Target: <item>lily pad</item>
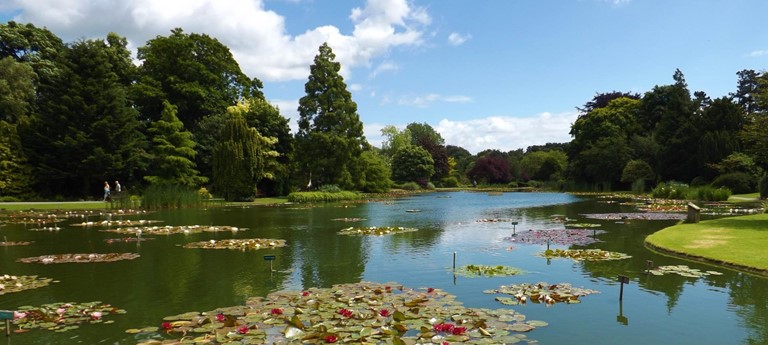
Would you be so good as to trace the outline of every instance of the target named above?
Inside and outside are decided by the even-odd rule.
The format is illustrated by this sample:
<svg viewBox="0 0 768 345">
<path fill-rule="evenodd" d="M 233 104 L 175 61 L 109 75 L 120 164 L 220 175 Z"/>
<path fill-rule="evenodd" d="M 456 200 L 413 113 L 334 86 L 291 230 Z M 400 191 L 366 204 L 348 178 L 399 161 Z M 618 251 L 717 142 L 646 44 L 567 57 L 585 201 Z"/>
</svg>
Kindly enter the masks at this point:
<svg viewBox="0 0 768 345">
<path fill-rule="evenodd" d="M 241 228 L 230 226 L 211 226 L 191 225 L 189 226 L 158 226 L 136 227 L 130 227 L 113 229 L 101 230 L 99 231 L 122 234 L 139 235 L 161 235 L 182 234 L 186 234 L 206 232 L 235 232 L 247 230 L 246 228 Z"/>
<path fill-rule="evenodd" d="M 722 272 L 712 271 L 702 271 L 698 269 L 691 268 L 686 265 L 671 265 L 667 266 L 659 266 L 647 271 L 654 275 L 676 274 L 681 276 L 694 278 L 698 278 L 710 275 L 722 275 Z"/>
<path fill-rule="evenodd" d="M 335 218 L 330 220 L 334 221 L 353 222 L 363 221 L 367 220 L 364 218 Z"/>
<path fill-rule="evenodd" d="M 489 294 L 504 294 L 513 296 L 511 297 L 496 297 L 495 300 L 507 305 L 514 305 L 525 304 L 529 302 L 534 303 L 548 304 L 549 305 L 557 303 L 575 304 L 580 303 L 580 297 L 600 292 L 595 290 L 573 287 L 570 283 L 549 284 L 545 282 L 530 284 L 526 283 L 503 286 L 497 289 L 483 291 Z M 547 323 L 542 321 L 528 321 L 527 325 L 538 327 L 541 325 L 547 325 Z"/>
<path fill-rule="evenodd" d="M 601 230 L 579 229 L 546 229 L 544 230 L 530 230 L 518 232 L 513 236 L 505 238 L 506 240 L 519 243 L 530 244 L 547 244 L 549 243 L 559 245 L 585 245 L 600 242 L 595 236 L 606 232 Z"/>
<path fill-rule="evenodd" d="M 5 274 L 6 275 L 0 275 L 0 295 L 32 289 L 48 286 L 54 280 L 50 278 L 39 277 L 35 275 L 29 276 L 17 276 Z"/>
<path fill-rule="evenodd" d="M 493 266 L 485 265 L 466 265 L 459 268 L 454 273 L 461 276 L 470 277 L 483 277 L 481 276 L 489 277 L 508 276 L 517 275 L 525 272 L 520 269 L 516 268 L 507 266 L 497 265 Z"/>
<path fill-rule="evenodd" d="M 213 240 L 190 243 L 184 245 L 184 248 L 222 249 L 250 250 L 267 249 L 282 247 L 286 246 L 286 241 L 281 239 L 265 239 L 256 238 L 252 239 L 235 239 Z"/>
<path fill-rule="evenodd" d="M 568 250 L 559 249 L 549 250 L 549 249 L 539 254 L 542 256 L 548 258 L 569 258 L 578 261 L 594 261 L 617 260 L 632 258 L 625 253 L 607 251 L 599 249 L 566 249 Z"/>
<path fill-rule="evenodd" d="M 45 329 L 59 332 L 63 332 L 78 328 L 78 325 L 86 323 L 93 324 L 101 323 L 107 324 L 112 322 L 103 322 L 103 317 L 115 314 L 124 314 L 125 311 L 98 301 L 93 302 L 73 303 L 75 302 L 46 304 L 36 307 L 27 306 L 19 307 L 14 313 L 14 319 L 11 323 L 18 329 L 13 332 L 23 332 L 35 329 Z M 0 324 L 0 329 L 4 329 L 4 324 Z"/>
<path fill-rule="evenodd" d="M 411 232 L 419 230 L 415 228 L 397 227 L 350 227 L 341 230 L 338 234 L 345 235 L 373 235 L 378 236 L 394 234 L 398 233 Z"/>
<path fill-rule="evenodd" d="M 11 241 L 3 241 L 5 242 L 0 242 L 0 247 L 5 246 L 23 246 L 32 244 L 35 241 L 15 241 L 17 242 Z"/>
<path fill-rule="evenodd" d="M 124 260 L 131 260 L 139 257 L 140 255 L 136 253 L 89 253 L 85 254 L 66 254 L 44 255 L 36 257 L 31 257 L 18 259 L 17 262 L 30 263 L 54 264 L 61 263 L 83 263 L 106 262 L 110 262 Z"/>
<path fill-rule="evenodd" d="M 121 227 L 142 226 L 161 222 L 163 222 L 159 220 L 104 220 L 100 221 L 89 221 L 80 223 L 72 224 L 72 226 L 80 226 L 84 227 L 97 226 L 106 226 L 110 227 L 114 226 Z"/>
<path fill-rule="evenodd" d="M 255 297 L 248 300 L 245 305 L 222 308 L 202 313 L 189 313 L 181 320 L 161 322 L 159 331 L 177 339 L 149 340 L 141 344 L 178 344 L 181 338 L 217 344 L 230 343 L 248 344 L 331 343 L 386 344 L 474 343 L 479 344 L 491 344 L 512 343 L 509 339 L 517 332 L 528 332 L 546 323 L 524 323 L 524 316 L 509 309 L 499 309 L 495 310 L 464 307 L 454 296 L 433 288 L 411 289 L 392 283 L 385 284 L 363 282 L 355 284 L 343 284 L 324 289 L 312 288 L 302 292 L 290 291 L 279 291 L 263 297 Z M 125 332 L 153 333 L 144 331 L 140 328 L 131 328 Z M 534 341 L 524 337 L 515 337 L 516 341 Z"/>
<path fill-rule="evenodd" d="M 629 220 L 684 220 L 687 215 L 679 213 L 648 212 L 635 212 L 633 213 L 605 213 L 583 214 L 584 218 L 602 220 L 620 220 L 624 221 Z"/>
</svg>

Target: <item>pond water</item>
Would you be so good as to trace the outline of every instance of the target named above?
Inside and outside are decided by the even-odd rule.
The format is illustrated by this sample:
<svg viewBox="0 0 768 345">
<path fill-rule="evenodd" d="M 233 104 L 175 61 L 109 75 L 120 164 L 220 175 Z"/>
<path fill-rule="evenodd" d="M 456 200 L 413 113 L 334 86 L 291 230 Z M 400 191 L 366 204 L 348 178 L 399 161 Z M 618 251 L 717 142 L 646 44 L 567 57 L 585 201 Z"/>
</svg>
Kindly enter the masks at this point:
<svg viewBox="0 0 768 345">
<path fill-rule="evenodd" d="M 163 220 L 157 225 L 231 225 L 249 230 L 223 233 L 174 234 L 139 243 L 106 243 L 104 239 L 125 237 L 90 227 L 70 226 L 82 219 L 59 223 L 59 231 L 29 231 L 30 225 L 6 224 L 0 227 L 0 237 L 12 241 L 34 241 L 33 245 L 0 247 L 0 274 L 33 275 L 52 278 L 60 282 L 38 289 L 0 295 L 0 309 L 12 310 L 25 305 L 37 306 L 45 303 L 102 301 L 126 310 L 128 314 L 108 316 L 111 324 L 82 325 L 79 329 L 59 333 L 40 329 L 0 338 L 0 344 L 134 344 L 148 336 L 124 333 L 126 329 L 160 325 L 164 316 L 242 304 L 250 296 L 264 296 L 277 290 L 298 290 L 364 281 L 385 283 L 395 282 L 411 288 L 430 287 L 446 290 L 468 307 L 511 308 L 533 320 L 543 320 L 550 324 L 526 334 L 543 344 L 768 344 L 768 279 L 722 268 L 660 255 L 644 248 L 644 237 L 676 222 L 660 220 L 636 220 L 625 222 L 585 219 L 585 213 L 634 212 L 631 206 L 603 202 L 594 198 L 555 193 L 510 193 L 496 194 L 456 192 L 421 194 L 406 198 L 361 204 L 312 206 L 222 207 L 200 210 L 172 210 L 122 218 Z M 598 223 L 604 232 L 595 236 L 602 242 L 571 248 L 598 248 L 632 255 L 628 260 L 579 263 L 568 259 L 548 259 L 538 256 L 547 246 L 514 243 L 509 235 L 531 229 L 561 229 L 565 226 L 551 217 L 559 214 L 578 222 Z M 566 283 L 602 292 L 583 297 L 581 304 L 547 306 L 540 304 L 505 306 L 494 300 L 497 295 L 482 293 L 504 285 L 541 282 Z M 20 258 L 50 254 L 132 252 L 142 255 L 135 260 L 84 264 L 33 264 L 16 262 Z M 287 240 L 287 247 L 254 251 L 183 249 L 185 243 L 228 238 L 271 238 Z M 451 274 L 454 252 L 457 266 L 472 264 L 513 266 L 528 272 L 518 276 L 491 278 L 468 278 Z M 673 275 L 655 276 L 644 273 L 648 259 L 659 265 L 682 265 L 725 273 L 698 278 Z M 351 226 L 398 226 L 419 228 L 419 231 L 376 237 L 337 235 L 338 230 Z M 629 277 L 630 283 L 624 286 L 623 300 L 620 304 L 618 274 Z M 519 223 L 513 227 L 512 222 L 477 222 L 484 219 L 513 219 Z M 273 272 L 263 255 L 274 255 Z M 338 221 L 339 217 L 365 219 L 355 222 Z M 568 248 L 552 244 L 550 248 Z"/>
</svg>

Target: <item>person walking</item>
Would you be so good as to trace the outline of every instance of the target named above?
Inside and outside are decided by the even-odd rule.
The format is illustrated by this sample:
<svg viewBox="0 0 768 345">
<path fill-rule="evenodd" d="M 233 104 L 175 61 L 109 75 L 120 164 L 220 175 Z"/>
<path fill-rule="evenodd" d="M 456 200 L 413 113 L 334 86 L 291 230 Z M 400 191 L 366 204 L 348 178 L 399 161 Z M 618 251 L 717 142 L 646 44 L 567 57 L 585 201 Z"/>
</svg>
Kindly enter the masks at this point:
<svg viewBox="0 0 768 345">
<path fill-rule="evenodd" d="M 118 197 L 122 190 L 119 181 L 115 180 L 115 191 L 118 195 Z"/>
<path fill-rule="evenodd" d="M 109 181 L 104 181 L 104 196 L 103 201 L 108 201 L 108 199 L 110 196 L 110 186 L 108 182 Z"/>
</svg>

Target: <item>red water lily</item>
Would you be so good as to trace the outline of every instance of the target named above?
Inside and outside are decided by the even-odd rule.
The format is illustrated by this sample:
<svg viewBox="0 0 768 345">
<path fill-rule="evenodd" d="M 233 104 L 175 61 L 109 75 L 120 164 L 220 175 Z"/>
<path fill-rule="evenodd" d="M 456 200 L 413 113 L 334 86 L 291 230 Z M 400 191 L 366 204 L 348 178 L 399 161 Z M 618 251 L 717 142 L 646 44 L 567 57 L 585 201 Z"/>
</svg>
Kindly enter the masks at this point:
<svg viewBox="0 0 768 345">
<path fill-rule="evenodd" d="M 386 309 L 382 309 L 379 311 L 379 315 L 383 317 L 387 317 L 391 315 L 390 311 Z"/>
<path fill-rule="evenodd" d="M 280 308 L 274 308 L 269 312 L 273 315 L 281 315 L 283 314 L 283 310 Z"/>
<path fill-rule="evenodd" d="M 442 345 L 450 345 L 450 343 L 446 341 L 442 342 Z"/>
<path fill-rule="evenodd" d="M 454 329 L 455 325 L 448 323 L 439 323 L 441 324 L 436 324 L 433 326 L 433 330 L 437 332 L 441 332 L 452 333 Z"/>
<path fill-rule="evenodd" d="M 451 334 L 456 335 L 461 335 L 465 333 L 466 331 L 466 327 L 455 327 L 451 330 Z"/>
<path fill-rule="evenodd" d="M 163 322 L 161 325 L 162 328 L 167 331 L 172 329 L 173 327 L 170 322 Z"/>
<path fill-rule="evenodd" d="M 345 317 L 350 318 L 353 316 L 353 312 L 352 311 L 345 308 L 338 310 L 338 312 L 337 313 Z"/>
<path fill-rule="evenodd" d="M 428 294 L 429 293 L 432 293 L 434 290 L 434 288 L 431 288 L 431 287 L 427 289 Z"/>
<path fill-rule="evenodd" d="M 307 291 L 303 291 L 302 293 L 302 297 L 303 296 L 305 297 L 309 295 L 309 292 Z"/>
<path fill-rule="evenodd" d="M 324 339 L 326 343 L 334 343 L 338 341 L 338 340 L 337 336 L 333 335 L 326 335 Z"/>
<path fill-rule="evenodd" d="M 219 322 L 224 322 L 226 318 L 224 314 L 223 313 L 220 313 L 216 314 L 216 320 Z"/>
<path fill-rule="evenodd" d="M 247 334 L 249 331 L 249 327 L 245 325 L 238 328 L 237 331 L 240 334 Z"/>
</svg>

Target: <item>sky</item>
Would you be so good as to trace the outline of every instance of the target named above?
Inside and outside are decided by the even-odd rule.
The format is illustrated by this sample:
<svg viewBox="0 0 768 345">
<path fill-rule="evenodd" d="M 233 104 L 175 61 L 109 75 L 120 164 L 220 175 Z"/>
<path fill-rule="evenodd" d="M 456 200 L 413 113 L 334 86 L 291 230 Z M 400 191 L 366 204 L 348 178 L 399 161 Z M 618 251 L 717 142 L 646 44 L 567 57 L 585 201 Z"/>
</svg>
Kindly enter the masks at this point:
<svg viewBox="0 0 768 345">
<path fill-rule="evenodd" d="M 671 84 L 675 69 L 682 70 L 691 91 L 705 91 L 713 100 L 735 91 L 738 71 L 748 68 L 763 72 L 768 64 L 768 28 L 764 25 L 768 1 L 757 0 L 275 0 L 0 0 L 0 22 L 14 21 L 48 28 L 65 42 L 106 37 L 110 31 L 126 37 L 133 52 L 155 36 L 168 36 L 172 28 L 211 35 L 229 48 L 247 76 L 262 79 L 266 98 L 278 107 L 296 129 L 298 99 L 302 97 L 312 61 L 323 41 L 333 49 L 364 126 L 366 138 L 376 147 L 382 143 L 381 128 L 390 124 L 402 129 L 409 123 L 427 123 L 440 133 L 447 145 L 461 146 L 473 153 L 488 149 L 507 151 L 553 142 L 570 142 L 569 128 L 578 115 L 577 109 L 599 93 L 615 91 L 645 93 L 655 86 Z"/>
</svg>

